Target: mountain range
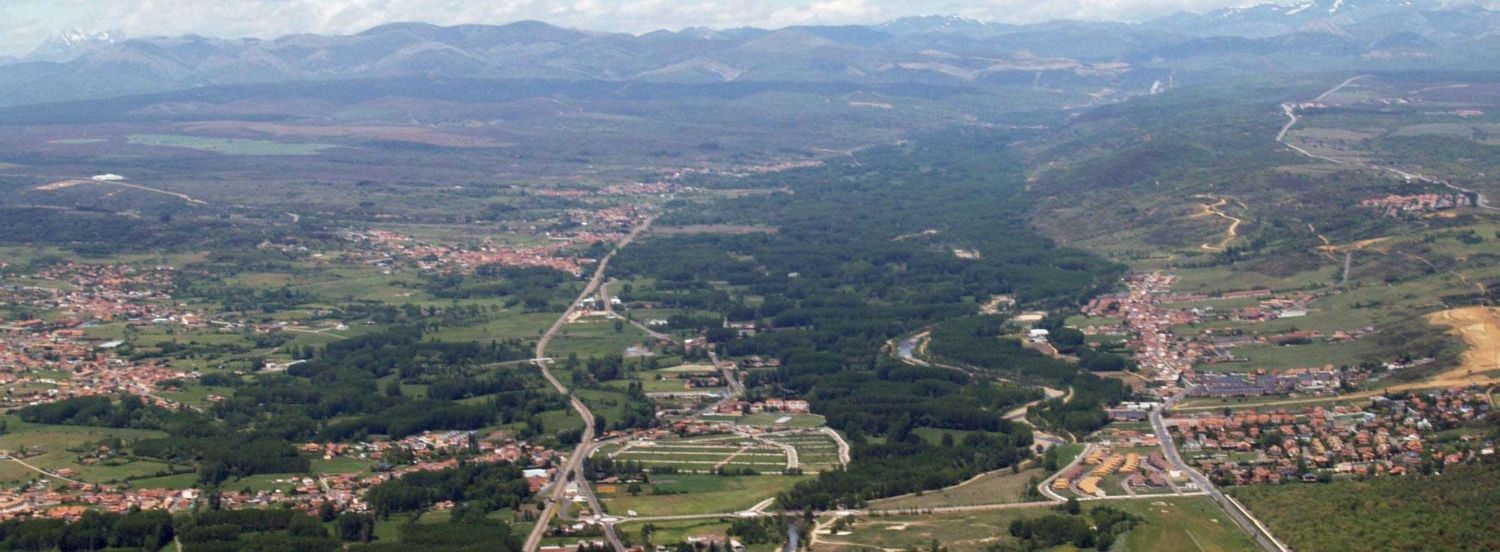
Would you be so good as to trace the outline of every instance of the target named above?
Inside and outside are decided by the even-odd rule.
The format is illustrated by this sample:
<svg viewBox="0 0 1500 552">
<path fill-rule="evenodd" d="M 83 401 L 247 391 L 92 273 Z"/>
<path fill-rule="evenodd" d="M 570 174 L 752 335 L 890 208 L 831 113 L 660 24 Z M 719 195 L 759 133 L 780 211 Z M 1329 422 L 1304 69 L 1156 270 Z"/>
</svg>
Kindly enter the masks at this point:
<svg viewBox="0 0 1500 552">
<path fill-rule="evenodd" d="M 733 82 L 840 82 L 860 84 L 907 83 L 976 86 L 1040 83 L 1079 83 L 1087 86 L 1147 88 L 1164 74 L 1187 80 L 1238 71 L 1403 67 L 1450 68 L 1494 67 L 1500 51 L 1500 11 L 1436 0 L 1318 0 L 1297 4 L 1272 4 L 1202 13 L 1185 13 L 1139 23 L 1061 21 L 1019 26 L 942 16 L 907 18 L 876 25 L 724 29 L 692 28 L 635 35 L 570 29 L 533 21 L 499 25 L 438 26 L 421 23 L 387 24 L 347 37 L 305 34 L 269 39 L 231 39 L 196 36 L 126 38 L 118 33 L 66 33 L 47 43 L 27 57 L 0 62 L 0 106 L 89 99 L 222 85 L 332 80 L 433 77 L 701 84 Z"/>
</svg>

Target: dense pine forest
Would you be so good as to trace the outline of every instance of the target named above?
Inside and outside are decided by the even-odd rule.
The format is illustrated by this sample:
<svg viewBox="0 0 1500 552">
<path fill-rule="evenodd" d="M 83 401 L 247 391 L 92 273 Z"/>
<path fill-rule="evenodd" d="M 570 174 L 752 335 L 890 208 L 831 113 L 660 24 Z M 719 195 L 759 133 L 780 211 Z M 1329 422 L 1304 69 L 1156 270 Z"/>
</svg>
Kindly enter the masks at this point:
<svg viewBox="0 0 1500 552">
<path fill-rule="evenodd" d="M 719 344 L 727 354 L 772 356 L 782 362 L 776 372 L 755 374 L 749 382 L 808 399 L 833 427 L 850 434 L 856 443 L 855 462 L 844 472 L 827 474 L 782 496 L 783 505 L 792 507 L 858 504 L 868 499 L 952 484 L 981 471 L 1006 467 L 1029 456 L 1030 430 L 1000 418 L 1007 409 L 1035 398 L 1031 393 L 978 383 L 971 375 L 939 368 L 921 369 L 901 365 L 881 352 L 886 341 L 939 322 L 969 315 L 994 295 L 1010 295 L 1027 307 L 1048 308 L 1072 305 L 1113 284 L 1121 268 L 1080 251 L 1058 246 L 1029 229 L 1023 217 L 1027 206 L 1020 165 L 1007 151 L 1005 134 L 971 131 L 934 137 L 908 145 L 872 150 L 826 166 L 723 184 L 768 191 L 710 204 L 678 204 L 661 220 L 662 225 L 733 224 L 772 227 L 775 232 L 677 235 L 649 239 L 624 250 L 616 264 L 621 274 L 658 281 L 652 301 L 675 307 L 716 310 L 731 319 L 757 321 L 769 331 Z M 990 352 L 984 367 L 995 373 L 1065 387 L 1081 376 L 1077 367 L 1018 346 Z M 953 443 L 928 443 L 912 430 L 922 428 L 984 432 Z M 1082 407 L 1102 414 L 1096 401 Z M 1118 400 L 1118 389 L 1101 397 Z"/>
<path fill-rule="evenodd" d="M 1253 486 L 1235 489 L 1234 494 L 1263 519 L 1287 545 L 1297 550 L 1441 550 L 1464 551 L 1493 550 L 1494 536 L 1500 529 L 1500 521 L 1493 514 L 1500 505 L 1500 464 L 1453 465 L 1441 475 L 1372 478 L 1368 480 L 1344 480 L 1322 485 L 1292 484 L 1277 487 Z"/>
</svg>

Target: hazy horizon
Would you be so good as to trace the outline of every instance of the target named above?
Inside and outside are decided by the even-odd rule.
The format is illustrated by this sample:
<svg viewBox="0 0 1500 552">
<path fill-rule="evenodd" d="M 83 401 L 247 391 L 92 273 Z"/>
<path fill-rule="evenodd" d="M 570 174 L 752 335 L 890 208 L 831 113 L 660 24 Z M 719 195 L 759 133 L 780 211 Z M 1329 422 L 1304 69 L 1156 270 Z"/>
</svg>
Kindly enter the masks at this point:
<svg viewBox="0 0 1500 552">
<path fill-rule="evenodd" d="M 0 7 L 0 55 L 24 57 L 50 38 L 72 30 L 88 32 L 120 31 L 130 38 L 192 34 L 228 38 L 271 38 L 297 33 L 352 34 L 387 23 L 420 22 L 447 26 L 462 24 L 501 24 L 529 20 L 594 31 L 640 33 L 696 27 L 726 28 L 745 27 L 775 28 L 796 25 L 872 24 L 905 17 L 937 15 L 1007 23 L 1033 23 L 1054 20 L 1140 21 L 1184 11 L 1202 11 L 1255 4 L 1296 2 L 1268 0 L 1124 0 L 1095 1 L 991 0 L 981 3 L 944 0 L 916 3 L 887 0 L 814 0 L 724 1 L 646 0 L 638 3 L 585 0 L 566 2 L 519 0 L 476 5 L 448 0 L 418 0 L 396 3 L 379 0 L 265 0 L 180 2 L 172 0 L 67 0 L 60 2 L 21 0 Z"/>
</svg>

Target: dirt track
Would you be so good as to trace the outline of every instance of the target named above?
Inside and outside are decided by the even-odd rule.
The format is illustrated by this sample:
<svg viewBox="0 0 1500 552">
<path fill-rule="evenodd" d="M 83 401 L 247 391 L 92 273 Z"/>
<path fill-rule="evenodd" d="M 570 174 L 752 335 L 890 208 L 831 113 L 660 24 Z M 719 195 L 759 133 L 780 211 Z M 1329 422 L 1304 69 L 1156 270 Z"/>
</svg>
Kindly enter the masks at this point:
<svg viewBox="0 0 1500 552">
<path fill-rule="evenodd" d="M 131 183 L 116 181 L 98 181 L 90 179 L 70 179 L 34 187 L 38 191 L 55 191 L 81 185 L 91 184 L 121 187 L 176 197 L 190 204 L 201 205 L 207 205 L 206 201 L 200 200 L 181 193 L 143 186 Z"/>
<path fill-rule="evenodd" d="M 1206 251 L 1225 251 L 1229 243 L 1238 237 L 1238 228 L 1243 223 L 1242 219 L 1230 215 L 1223 211 L 1230 201 L 1226 198 L 1218 198 L 1216 203 L 1200 205 L 1201 212 L 1192 216 L 1195 218 L 1216 216 L 1230 221 L 1230 226 L 1226 229 L 1224 237 L 1216 244 L 1203 243 L 1200 248 Z M 1197 196 L 1206 198 L 1209 196 Z"/>
</svg>

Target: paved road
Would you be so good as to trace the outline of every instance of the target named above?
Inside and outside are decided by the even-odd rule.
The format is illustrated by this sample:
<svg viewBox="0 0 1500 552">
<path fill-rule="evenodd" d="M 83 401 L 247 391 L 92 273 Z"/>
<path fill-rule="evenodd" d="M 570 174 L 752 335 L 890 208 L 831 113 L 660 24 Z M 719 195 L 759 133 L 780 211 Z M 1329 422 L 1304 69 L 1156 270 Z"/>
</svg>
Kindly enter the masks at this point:
<svg viewBox="0 0 1500 552">
<path fill-rule="evenodd" d="M 1052 482 L 1066 472 L 1076 466 L 1086 458 L 1095 445 L 1086 443 L 1084 449 L 1077 455 L 1073 459 L 1068 465 L 1064 466 L 1038 484 L 1038 491 L 1043 495 L 1055 502 L 1065 502 L 1067 498 L 1055 492 L 1052 488 Z"/>
<path fill-rule="evenodd" d="M 889 343 L 889 349 L 898 360 L 914 366 L 943 368 L 962 372 L 972 377 L 992 379 L 1020 385 L 1024 384 L 988 373 L 960 366 L 955 366 L 926 360 L 917 356 L 917 352 L 924 349 L 923 344 L 930 336 L 930 330 L 924 330 L 903 339 Z M 1067 392 L 1053 388 L 1042 386 L 1036 386 L 1044 392 L 1044 398 L 1017 406 L 1003 415 L 1004 419 L 1021 423 L 1033 428 L 1034 441 L 1047 446 L 1055 446 L 1068 443 L 1070 441 L 1043 431 L 1031 424 L 1027 417 L 1030 408 L 1046 400 L 1063 397 L 1065 402 L 1071 401 L 1073 391 L 1070 387 Z"/>
<path fill-rule="evenodd" d="M 818 430 L 828 436 L 836 442 L 840 464 L 846 467 L 852 461 L 851 456 L 851 448 L 848 442 L 835 430 L 825 426 Z"/>
<path fill-rule="evenodd" d="M 1456 185 L 1446 179 L 1432 177 L 1390 166 L 1382 166 L 1355 162 L 1315 154 L 1286 140 L 1287 135 L 1300 120 L 1297 114 L 1297 107 L 1294 103 L 1281 104 L 1288 121 L 1277 135 L 1275 140 L 1306 157 L 1341 165 L 1353 165 L 1377 171 L 1392 173 L 1408 181 L 1418 181 L 1432 183 L 1444 186 L 1457 192 L 1474 195 L 1477 208 L 1490 211 L 1500 211 L 1500 208 L 1489 204 L 1487 199 L 1482 193 Z M 1320 102 L 1331 95 L 1367 75 L 1359 75 L 1348 79 L 1326 91 L 1312 101 Z"/>
<path fill-rule="evenodd" d="M 6 453 L 0 453 L 0 461 L 7 460 L 11 460 L 31 470 L 39 473 L 47 477 L 61 480 L 77 484 L 82 484 L 86 485 L 87 483 L 52 473 L 28 463 L 21 459 Z"/>
<path fill-rule="evenodd" d="M 1160 442 L 1166 459 L 1179 470 L 1183 471 L 1198 488 L 1222 507 L 1236 524 L 1252 535 L 1257 545 L 1263 550 L 1274 552 L 1291 552 L 1288 548 L 1274 537 L 1266 527 L 1231 497 L 1225 495 L 1205 476 L 1185 463 L 1180 456 L 1162 418 L 1161 409 L 1153 409 L 1150 415 L 1152 426 Z M 1170 398 L 1166 406 L 1170 407 L 1172 402 Z"/>
<path fill-rule="evenodd" d="M 957 513 L 1054 507 L 1058 506 L 1058 501 L 1043 501 L 1012 503 L 937 507 L 914 509 L 872 509 L 816 511 L 815 516 L 829 515 L 842 516 L 889 516 L 893 515 Z M 698 514 L 667 516 L 655 516 L 631 518 L 630 522 L 652 522 L 702 520 L 738 517 L 770 517 L 781 516 L 796 517 L 801 515 L 801 511 L 744 511 L 736 513 Z M 1119 495 L 1079 498 L 1079 502 L 1099 502 L 1137 500 L 1158 500 L 1185 497 L 1208 496 L 1203 492 L 1189 492 L 1175 495 L 1160 494 L 1131 496 Z"/>
<path fill-rule="evenodd" d="M 742 383 L 738 378 L 736 373 L 734 364 L 720 359 L 715 351 L 709 350 L 709 357 L 712 363 L 720 372 L 727 382 L 731 392 L 730 398 L 738 397 L 744 394 L 745 389 Z"/>
<path fill-rule="evenodd" d="M 593 414 L 581 400 L 570 396 L 570 403 L 585 423 L 583 435 L 563 468 L 558 470 L 550 486 L 550 493 L 543 511 L 526 540 L 523 549 L 528 552 L 535 552 L 540 546 L 540 542 L 563 503 L 568 480 L 573 477 L 581 493 L 595 512 L 602 515 L 602 511 L 582 470 L 582 462 L 594 451 L 596 431 Z M 544 350 L 572 313 L 579 308 L 584 299 L 594 294 L 600 288 L 609 264 L 615 254 L 647 230 L 654 219 L 649 217 L 618 243 L 612 251 L 601 259 L 594 274 L 580 294 L 537 342 L 534 357 L 538 359 L 536 363 L 543 376 L 559 394 L 569 395 L 570 391 L 549 370 Z M 605 518 L 600 521 L 606 537 L 616 551 L 622 552 L 626 550 L 616 531 L 611 520 Z"/>
<path fill-rule="evenodd" d="M 661 341 L 672 341 L 671 336 L 653 329 L 639 321 L 621 315 L 616 313 L 610 300 L 609 287 L 615 281 L 612 280 L 599 286 L 599 292 L 598 297 L 608 317 L 623 320 L 644 332 L 654 339 Z"/>
<path fill-rule="evenodd" d="M 336 339 L 346 339 L 347 336 L 331 333 L 331 330 L 314 329 L 291 327 L 285 327 L 284 330 L 292 332 L 311 334 L 320 335 Z"/>
</svg>

